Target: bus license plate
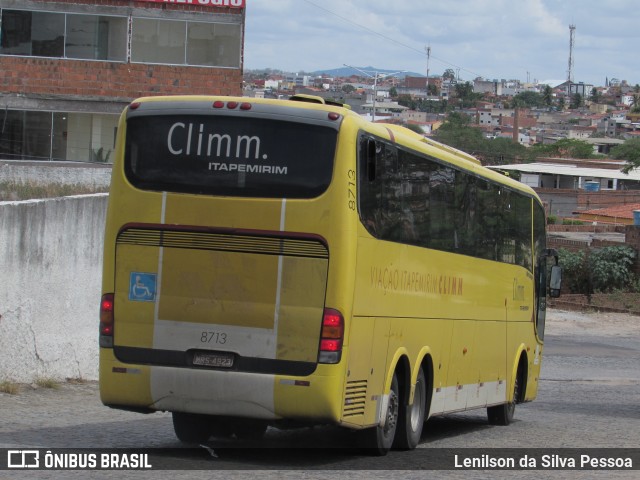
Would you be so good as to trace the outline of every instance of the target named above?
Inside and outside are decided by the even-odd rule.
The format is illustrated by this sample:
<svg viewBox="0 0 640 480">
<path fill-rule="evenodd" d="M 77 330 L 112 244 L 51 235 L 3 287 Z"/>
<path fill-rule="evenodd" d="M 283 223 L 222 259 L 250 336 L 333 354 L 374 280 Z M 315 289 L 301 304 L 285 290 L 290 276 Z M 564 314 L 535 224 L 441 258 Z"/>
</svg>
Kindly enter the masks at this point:
<svg viewBox="0 0 640 480">
<path fill-rule="evenodd" d="M 234 357 L 232 354 L 218 353 L 211 353 L 195 352 L 193 359 L 193 365 L 212 367 L 218 367 L 229 368 L 233 366 L 234 361 Z"/>
</svg>

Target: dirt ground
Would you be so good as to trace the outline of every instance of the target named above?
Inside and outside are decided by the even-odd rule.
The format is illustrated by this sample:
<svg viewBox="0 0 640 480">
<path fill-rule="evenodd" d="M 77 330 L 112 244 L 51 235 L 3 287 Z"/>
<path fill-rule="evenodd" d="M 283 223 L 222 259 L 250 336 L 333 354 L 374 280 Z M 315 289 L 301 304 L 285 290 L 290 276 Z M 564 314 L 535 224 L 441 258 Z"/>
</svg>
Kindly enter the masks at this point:
<svg viewBox="0 0 640 480">
<path fill-rule="evenodd" d="M 560 298 L 550 300 L 550 304 L 553 308 L 575 310 L 579 311 L 594 310 L 627 313 L 635 315 L 640 315 L 640 293 L 631 293 L 616 292 L 607 294 L 600 293 L 591 295 L 591 298 L 581 294 L 563 294 Z"/>
<path fill-rule="evenodd" d="M 612 313 L 598 312 L 586 313 L 556 309 L 550 309 L 547 313 L 547 323 L 546 332 L 550 334 L 556 334 L 560 335 L 564 334 L 577 333 L 585 335 L 591 335 L 620 336 L 627 337 L 633 335 L 640 335 L 640 316 L 621 313 Z"/>
</svg>

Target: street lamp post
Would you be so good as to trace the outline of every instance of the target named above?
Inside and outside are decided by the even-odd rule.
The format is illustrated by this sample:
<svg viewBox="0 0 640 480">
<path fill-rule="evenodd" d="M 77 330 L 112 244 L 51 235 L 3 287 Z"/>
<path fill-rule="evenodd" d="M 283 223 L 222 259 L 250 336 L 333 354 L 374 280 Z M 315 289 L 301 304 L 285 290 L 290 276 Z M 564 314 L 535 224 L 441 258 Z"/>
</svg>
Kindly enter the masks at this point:
<svg viewBox="0 0 640 480">
<path fill-rule="evenodd" d="M 377 97 L 377 82 L 378 78 L 382 79 L 402 73 L 406 73 L 406 71 L 401 71 L 390 73 L 382 74 L 377 71 L 373 72 L 373 75 L 366 71 L 360 69 L 360 68 L 345 64 L 342 65 L 356 70 L 374 79 L 373 91 L 372 112 L 372 121 L 375 122 L 376 101 Z"/>
</svg>

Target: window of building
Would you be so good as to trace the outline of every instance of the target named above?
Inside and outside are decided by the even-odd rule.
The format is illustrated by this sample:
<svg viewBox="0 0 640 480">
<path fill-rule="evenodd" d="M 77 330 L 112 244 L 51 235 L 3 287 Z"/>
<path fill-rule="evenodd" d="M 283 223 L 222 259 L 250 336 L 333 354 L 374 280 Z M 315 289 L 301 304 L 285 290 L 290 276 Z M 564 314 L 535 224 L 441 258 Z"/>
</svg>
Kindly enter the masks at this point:
<svg viewBox="0 0 640 480">
<path fill-rule="evenodd" d="M 160 20 L 153 19 L 133 18 L 132 48 L 131 57 L 132 62 L 147 63 L 185 64 L 186 28 L 186 23 L 182 21 Z"/>
<path fill-rule="evenodd" d="M 194 22 L 188 22 L 187 50 L 187 64 L 192 65 L 215 66 L 219 66 L 239 68 L 240 56 L 240 26 L 232 24 L 214 24 Z"/>
<path fill-rule="evenodd" d="M 0 55 L 11 55 L 101 60 L 126 61 L 127 26 L 128 22 L 127 17 L 88 15 L 2 9 L 1 21 Z"/>
<path fill-rule="evenodd" d="M 69 14 L 67 16 L 65 46 L 65 57 L 70 58 L 96 60 L 126 61 L 126 44 L 128 20 L 124 17 L 118 17 L 91 15 L 83 15 Z"/>
<path fill-rule="evenodd" d="M 0 123 L 3 127 L 0 134 L 0 157 L 8 159 L 37 160 L 57 160 L 99 162 L 112 162 L 116 131 L 119 115 L 106 114 L 6 110 L 0 114 Z"/>
<path fill-rule="evenodd" d="M 62 57 L 64 53 L 64 14 L 41 12 L 6 10 L 2 10 L 2 38 L 0 44 L 0 53 L 4 54 L 49 57 Z"/>
<path fill-rule="evenodd" d="M 133 29 L 131 55 L 132 62 L 226 67 L 235 68 L 240 68 L 241 29 L 239 24 L 229 24 L 133 18 Z"/>
<path fill-rule="evenodd" d="M 0 55 L 13 55 L 127 62 L 128 17 L 1 9 Z M 200 22 L 143 18 L 132 18 L 131 61 L 138 63 L 209 66 L 240 68 L 242 33 L 241 24 Z"/>
</svg>

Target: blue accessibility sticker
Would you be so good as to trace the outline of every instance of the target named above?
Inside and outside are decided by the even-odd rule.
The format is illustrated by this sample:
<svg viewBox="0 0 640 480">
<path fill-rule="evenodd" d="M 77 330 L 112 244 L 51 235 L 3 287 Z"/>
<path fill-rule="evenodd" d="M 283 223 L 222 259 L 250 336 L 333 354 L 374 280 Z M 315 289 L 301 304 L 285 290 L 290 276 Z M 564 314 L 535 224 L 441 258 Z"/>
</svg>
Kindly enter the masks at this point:
<svg viewBox="0 0 640 480">
<path fill-rule="evenodd" d="M 154 302 L 156 298 L 156 284 L 157 274 L 153 273 L 131 272 L 130 276 L 129 299 L 131 301 Z"/>
</svg>

